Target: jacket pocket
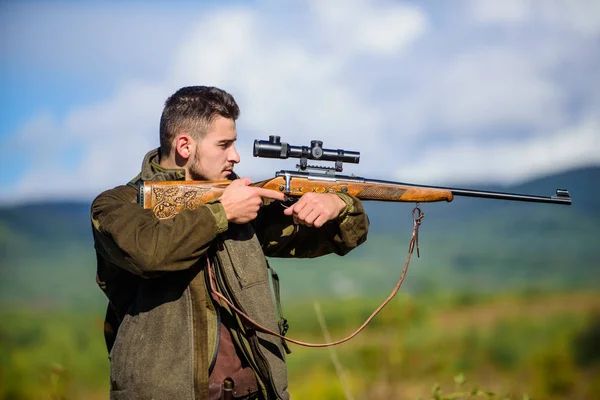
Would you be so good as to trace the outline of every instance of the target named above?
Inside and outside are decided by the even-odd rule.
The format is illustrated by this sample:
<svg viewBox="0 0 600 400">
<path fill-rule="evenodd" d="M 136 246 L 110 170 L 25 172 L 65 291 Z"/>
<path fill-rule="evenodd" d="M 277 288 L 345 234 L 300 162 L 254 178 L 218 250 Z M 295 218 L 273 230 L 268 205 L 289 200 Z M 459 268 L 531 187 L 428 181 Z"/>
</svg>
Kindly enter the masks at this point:
<svg viewBox="0 0 600 400">
<path fill-rule="evenodd" d="M 234 271 L 242 289 L 248 289 L 258 285 L 268 284 L 268 276 L 266 272 L 266 263 L 263 261 L 259 263 L 260 257 L 254 261 L 250 263 L 240 265 L 239 263 L 234 263 L 233 266 Z M 259 264 L 264 264 L 264 268 L 259 266 Z"/>
<path fill-rule="evenodd" d="M 110 369 L 110 382 L 112 391 L 118 396 L 125 396 L 119 391 L 128 390 L 131 398 L 150 399 L 191 399 L 189 393 L 193 393 L 195 351 L 193 343 L 193 312 L 189 289 L 184 282 L 180 282 L 170 275 L 171 279 L 163 278 L 145 281 L 138 289 L 136 300 L 130 308 L 121 325 L 113 348 Z"/>
<path fill-rule="evenodd" d="M 227 237 L 224 237 L 224 251 L 218 252 L 219 262 L 226 267 L 229 262 L 242 289 L 246 289 L 261 284 L 268 284 L 268 278 L 267 265 L 262 248 L 252 228 L 249 224 L 244 224 L 232 229 L 227 233 Z"/>
</svg>

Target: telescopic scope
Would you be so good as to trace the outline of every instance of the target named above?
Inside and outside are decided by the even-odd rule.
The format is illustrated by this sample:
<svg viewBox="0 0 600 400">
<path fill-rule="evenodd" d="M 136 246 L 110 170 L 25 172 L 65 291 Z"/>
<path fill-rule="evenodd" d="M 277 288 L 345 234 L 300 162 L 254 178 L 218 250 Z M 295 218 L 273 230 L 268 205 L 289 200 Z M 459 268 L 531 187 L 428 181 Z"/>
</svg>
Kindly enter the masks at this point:
<svg viewBox="0 0 600 400">
<path fill-rule="evenodd" d="M 264 140 L 254 140 L 253 156 L 258 157 L 286 159 L 290 157 L 304 159 L 350 163 L 359 163 L 360 157 L 360 153 L 355 151 L 348 151 L 340 149 L 322 149 L 322 141 L 313 140 L 310 147 L 304 146 L 294 146 L 284 142 L 281 142 L 280 137 L 271 135 L 268 141 Z"/>
</svg>

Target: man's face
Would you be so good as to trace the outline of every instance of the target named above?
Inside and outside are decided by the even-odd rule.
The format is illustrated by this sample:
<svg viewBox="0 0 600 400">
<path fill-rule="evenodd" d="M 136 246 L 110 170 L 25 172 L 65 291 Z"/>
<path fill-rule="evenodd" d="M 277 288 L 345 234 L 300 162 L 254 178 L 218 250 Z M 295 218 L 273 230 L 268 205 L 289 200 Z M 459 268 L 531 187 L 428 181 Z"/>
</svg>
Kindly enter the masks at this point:
<svg viewBox="0 0 600 400">
<path fill-rule="evenodd" d="M 192 157 L 188 172 L 190 176 L 188 178 L 194 180 L 217 180 L 228 179 L 233 171 L 234 164 L 239 163 L 240 159 L 238 152 L 235 148 L 234 143 L 237 138 L 235 123 L 233 120 L 218 116 L 213 122 L 209 131 L 197 144 L 195 152 Z"/>
</svg>

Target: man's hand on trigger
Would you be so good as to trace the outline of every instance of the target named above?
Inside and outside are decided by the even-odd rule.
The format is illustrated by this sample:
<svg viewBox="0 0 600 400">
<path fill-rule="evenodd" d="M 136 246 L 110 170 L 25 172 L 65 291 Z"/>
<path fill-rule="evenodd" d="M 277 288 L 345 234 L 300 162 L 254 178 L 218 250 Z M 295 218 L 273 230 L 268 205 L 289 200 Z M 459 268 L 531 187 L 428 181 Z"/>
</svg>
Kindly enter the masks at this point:
<svg viewBox="0 0 600 400">
<path fill-rule="evenodd" d="M 223 205 L 228 221 L 233 223 L 242 224 L 254 220 L 257 216 L 259 210 L 263 203 L 262 197 L 283 201 L 285 197 L 283 193 L 277 192 L 269 189 L 259 188 L 248 186 L 253 182 L 248 178 L 242 178 L 233 181 L 225 190 L 219 200 Z"/>
<path fill-rule="evenodd" d="M 323 226 L 326 222 L 336 219 L 347 205 L 340 197 L 334 194 L 327 194 L 307 193 L 300 198 L 295 204 L 284 210 L 284 214 L 293 216 L 295 223 L 303 224 L 309 226 L 319 228 Z"/>
</svg>

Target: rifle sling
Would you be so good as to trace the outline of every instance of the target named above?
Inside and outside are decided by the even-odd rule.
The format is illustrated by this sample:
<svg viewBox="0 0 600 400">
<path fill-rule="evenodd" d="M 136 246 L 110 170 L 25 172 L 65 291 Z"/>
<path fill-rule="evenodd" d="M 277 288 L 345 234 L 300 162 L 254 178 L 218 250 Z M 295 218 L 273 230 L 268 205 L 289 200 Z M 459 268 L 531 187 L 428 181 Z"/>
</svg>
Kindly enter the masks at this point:
<svg viewBox="0 0 600 400">
<path fill-rule="evenodd" d="M 207 267 L 209 274 L 209 285 L 211 294 L 222 301 L 242 319 L 246 322 L 247 326 L 257 331 L 272 335 L 280 338 L 291 343 L 307 347 L 327 347 L 337 345 L 346 342 L 353 338 L 365 328 L 371 321 L 391 300 L 398 292 L 405 278 L 414 248 L 417 247 L 417 256 L 419 256 L 418 239 L 418 230 L 421 224 L 422 219 L 424 216 L 417 204 L 412 212 L 414 224 L 412 236 L 409 245 L 408 253 L 402 273 L 397 283 L 390 294 L 375 310 L 359 328 L 347 337 L 339 340 L 327 343 L 309 343 L 286 337 L 282 334 L 273 331 L 259 324 L 238 308 L 228 299 L 215 289 L 215 273 L 207 256 Z M 281 319 L 281 312 L 279 309 L 280 315 Z"/>
</svg>

